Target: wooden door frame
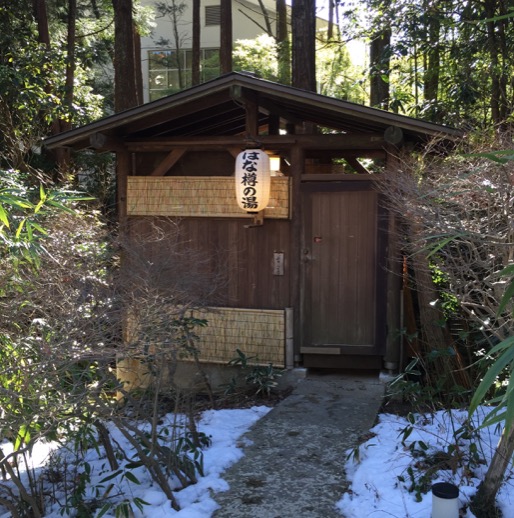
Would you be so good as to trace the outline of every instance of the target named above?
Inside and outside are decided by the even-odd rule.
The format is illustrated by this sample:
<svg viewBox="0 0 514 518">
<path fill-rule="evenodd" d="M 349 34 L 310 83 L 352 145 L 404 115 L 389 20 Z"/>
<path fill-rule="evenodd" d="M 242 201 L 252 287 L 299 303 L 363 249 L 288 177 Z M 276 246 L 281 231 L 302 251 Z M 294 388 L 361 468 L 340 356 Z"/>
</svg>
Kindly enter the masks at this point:
<svg viewBox="0 0 514 518">
<path fill-rule="evenodd" d="M 336 354 L 352 356 L 384 356 L 386 348 L 387 324 L 387 305 L 386 301 L 387 295 L 387 241 L 388 213 L 384 206 L 382 193 L 378 192 L 377 205 L 376 249 L 377 259 L 375 267 L 376 290 L 375 301 L 375 346 L 373 351 L 357 346 L 339 346 Z M 311 222 L 306 220 L 311 211 L 307 210 L 311 201 L 306 198 L 312 193 L 321 192 L 352 192 L 369 191 L 375 189 L 376 178 L 353 175 L 341 181 L 326 181 L 326 177 L 321 181 L 310 181 L 302 182 L 300 190 L 302 207 L 301 228 L 301 245 L 299 249 L 300 255 L 298 259 L 300 274 L 300 304 L 299 308 L 300 318 L 300 331 L 299 350 L 304 349 L 311 346 L 305 343 L 306 307 L 307 301 L 306 294 L 308 289 L 307 284 L 306 264 L 303 260 L 303 251 L 308 248 L 305 242 L 305 236 Z M 319 347 L 319 353 L 329 355 L 333 354 L 329 348 Z M 308 180 L 314 180 L 310 174 Z"/>
</svg>

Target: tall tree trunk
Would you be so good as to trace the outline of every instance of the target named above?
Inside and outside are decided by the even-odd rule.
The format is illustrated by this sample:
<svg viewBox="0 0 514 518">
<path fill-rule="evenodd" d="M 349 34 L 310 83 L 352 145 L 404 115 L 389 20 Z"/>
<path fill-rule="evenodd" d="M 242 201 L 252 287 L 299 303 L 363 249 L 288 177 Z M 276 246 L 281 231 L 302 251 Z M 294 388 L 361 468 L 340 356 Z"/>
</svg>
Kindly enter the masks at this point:
<svg viewBox="0 0 514 518">
<path fill-rule="evenodd" d="M 434 104 L 438 101 L 438 94 L 440 70 L 440 27 L 441 25 L 439 15 L 436 6 L 427 7 L 426 12 L 428 16 L 427 34 L 428 38 L 427 45 L 428 48 L 426 57 L 427 65 L 424 76 L 424 98 L 427 103 Z"/>
<path fill-rule="evenodd" d="M 176 0 L 171 0 L 172 4 L 170 14 L 172 25 L 172 29 L 174 45 L 176 57 L 176 62 L 178 74 L 179 89 L 182 90 L 185 88 L 183 73 L 183 64 L 181 48 L 182 47 L 181 42 L 179 30 L 179 22 L 181 15 L 181 8 L 177 4 Z"/>
<path fill-rule="evenodd" d="M 136 51 L 133 22 L 133 9 L 132 0 L 112 0 L 114 11 L 115 33 L 115 53 L 114 60 L 115 82 L 115 111 L 118 112 L 137 106 L 139 103 L 137 88 L 138 83 L 137 78 Z"/>
<path fill-rule="evenodd" d="M 289 85 L 291 82 L 291 53 L 289 37 L 286 0 L 276 0 L 277 24 L 276 29 L 276 33 L 278 68 L 278 78 L 280 83 Z"/>
<path fill-rule="evenodd" d="M 75 55 L 76 33 L 77 9 L 77 0 L 68 0 L 68 20 L 67 43 L 66 73 L 65 86 L 65 104 L 70 108 L 72 107 L 74 99 L 74 86 L 76 63 Z M 71 129 L 71 120 L 63 120 L 61 123 L 61 131 Z"/>
<path fill-rule="evenodd" d="M 316 91 L 315 60 L 315 40 L 316 4 L 315 0 L 293 0 L 292 7 L 292 86 L 312 91 Z"/>
<path fill-rule="evenodd" d="M 444 320 L 442 312 L 438 306 L 432 303 L 438 299 L 438 293 L 433 281 L 428 258 L 424 253 L 413 253 L 411 258 L 416 284 L 420 323 L 420 347 L 425 349 L 423 356 L 427 358 L 432 357 L 433 365 L 426 369 L 426 384 L 436 388 L 440 379 L 445 381 L 446 385 L 440 388 L 444 390 L 449 390 L 453 387 L 460 386 L 470 390 L 472 384 L 468 373 L 465 369 L 461 357 L 457 351 L 455 355 L 450 356 L 446 355 L 450 344 L 447 334 L 441 324 Z M 418 222 L 410 221 L 406 227 L 411 243 L 422 243 L 423 232 Z"/>
<path fill-rule="evenodd" d="M 97 0 L 91 0 L 91 5 L 94 15 L 96 19 L 100 19 L 101 15 L 100 11 L 98 7 Z"/>
<path fill-rule="evenodd" d="M 200 84 L 200 54 L 201 50 L 200 45 L 200 33 L 201 29 L 200 24 L 200 16 L 201 0 L 193 0 L 192 13 L 192 84 L 196 85 Z"/>
<path fill-rule="evenodd" d="M 137 105 L 141 105 L 144 101 L 143 96 L 143 77 L 142 73 L 141 50 L 141 39 L 139 31 L 137 24 L 133 22 L 134 53 L 134 58 L 135 66 L 134 64 L 135 74 L 136 102 Z"/>
<path fill-rule="evenodd" d="M 33 0 L 33 9 L 38 29 L 38 41 L 44 45 L 50 51 L 51 45 L 46 4 L 46 0 Z M 57 167 L 52 179 L 55 182 L 60 181 L 63 173 L 66 169 L 70 157 L 70 153 L 68 149 L 59 148 L 53 152 L 53 157 L 56 163 Z M 53 136 L 69 128 L 69 125 L 63 121 L 55 118 L 50 125 L 50 131 Z M 68 88 L 68 76 L 73 71 L 69 68 L 70 62 L 68 55 L 66 74 L 66 85 Z M 47 85 L 44 90 L 48 93 L 51 93 L 51 87 Z M 66 97 L 66 103 L 70 100 L 67 92 Z M 70 44 L 68 41 L 68 52 L 70 52 Z M 73 47 L 72 54 L 74 54 L 74 42 Z M 71 94 L 73 97 L 73 89 Z"/>
<path fill-rule="evenodd" d="M 509 432 L 503 434 L 498 445 L 490 465 L 484 478 L 478 489 L 477 493 L 472 502 L 471 509 L 476 516 L 490 516 L 487 513 L 494 509 L 496 496 L 504 479 L 505 473 L 512 460 L 514 452 L 514 425 L 511 424 Z"/>
<path fill-rule="evenodd" d="M 328 24 L 327 37 L 329 41 L 331 41 L 333 37 L 334 31 L 334 11 L 335 7 L 334 0 L 328 0 Z"/>
<path fill-rule="evenodd" d="M 232 44 L 233 40 L 232 19 L 232 0 L 220 0 L 221 19 L 220 30 L 221 31 L 220 38 L 220 57 L 221 73 L 224 74 L 231 72 L 233 67 L 232 64 Z"/>
<path fill-rule="evenodd" d="M 388 28 L 381 28 L 373 35 L 370 45 L 370 106 L 384 109 L 388 109 L 390 97 L 389 83 L 390 65 L 389 49 L 391 41 L 391 30 Z"/>
<path fill-rule="evenodd" d="M 502 8 L 502 3 L 495 0 L 486 0 L 484 4 L 486 18 L 489 20 L 486 24 L 487 30 L 487 43 L 490 60 L 491 90 L 491 98 L 490 102 L 492 122 L 500 131 L 505 124 L 507 113 L 507 101 L 506 88 L 508 81 L 503 66 L 504 60 L 507 56 L 504 27 L 504 20 L 490 20 L 494 17 L 506 13 L 505 9 Z"/>
<path fill-rule="evenodd" d="M 33 0 L 33 9 L 38 29 L 38 41 L 43 44 L 49 49 L 50 47 L 50 37 L 49 32 L 47 12 L 46 5 L 46 0 Z"/>
</svg>

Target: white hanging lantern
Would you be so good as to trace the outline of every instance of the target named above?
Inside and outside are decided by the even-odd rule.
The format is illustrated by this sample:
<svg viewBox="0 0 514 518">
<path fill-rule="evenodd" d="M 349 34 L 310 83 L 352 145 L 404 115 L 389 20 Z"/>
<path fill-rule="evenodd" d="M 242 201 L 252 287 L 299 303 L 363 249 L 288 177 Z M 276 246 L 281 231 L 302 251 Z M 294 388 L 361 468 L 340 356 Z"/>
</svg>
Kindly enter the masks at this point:
<svg viewBox="0 0 514 518">
<path fill-rule="evenodd" d="M 268 155 L 260 149 L 247 149 L 238 154 L 236 159 L 235 170 L 235 182 L 237 202 L 240 208 L 250 213 L 256 213 L 265 209 L 269 203 L 271 181 L 270 178 L 270 161 Z"/>
</svg>

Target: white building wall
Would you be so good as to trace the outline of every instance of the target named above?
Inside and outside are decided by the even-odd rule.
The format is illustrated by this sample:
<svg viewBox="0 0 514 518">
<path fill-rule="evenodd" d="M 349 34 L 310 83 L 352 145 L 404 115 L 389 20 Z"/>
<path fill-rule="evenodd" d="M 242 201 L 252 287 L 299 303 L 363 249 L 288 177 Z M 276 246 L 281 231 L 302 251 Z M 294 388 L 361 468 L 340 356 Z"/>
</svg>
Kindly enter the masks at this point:
<svg viewBox="0 0 514 518">
<path fill-rule="evenodd" d="M 233 40 L 244 39 L 253 39 L 265 32 L 265 21 L 260 7 L 257 1 L 249 0 L 233 0 L 232 10 L 233 28 Z M 149 88 L 149 52 L 154 51 L 175 49 L 175 42 L 173 36 L 173 23 L 168 17 L 155 18 L 155 25 L 152 34 L 141 39 L 144 98 L 145 102 L 150 101 Z M 200 28 L 201 49 L 220 49 L 220 26 L 206 26 L 206 20 L 205 15 L 207 6 L 220 6 L 219 0 L 202 0 L 200 13 L 201 17 Z M 186 6 L 178 25 L 181 49 L 192 49 L 192 0 L 176 0 L 177 3 L 184 2 Z M 264 0 L 264 4 L 269 11 L 271 23 L 275 21 L 275 0 Z M 155 7 L 155 0 L 141 0 L 141 4 L 147 7 Z M 170 41 L 169 46 L 160 46 L 155 43 L 161 39 L 166 39 Z"/>
</svg>

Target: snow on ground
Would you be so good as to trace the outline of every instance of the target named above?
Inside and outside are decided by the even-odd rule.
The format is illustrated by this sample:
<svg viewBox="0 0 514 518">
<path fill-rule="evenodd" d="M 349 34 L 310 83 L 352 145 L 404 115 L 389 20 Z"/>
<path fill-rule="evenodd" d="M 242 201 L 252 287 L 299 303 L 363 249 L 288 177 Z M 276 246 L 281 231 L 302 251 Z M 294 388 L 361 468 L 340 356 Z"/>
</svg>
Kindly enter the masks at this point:
<svg viewBox="0 0 514 518">
<path fill-rule="evenodd" d="M 91 482 L 87 495 L 90 499 L 96 498 L 95 491 L 100 490 L 101 495 L 112 482 L 116 485 L 109 493 L 118 497 L 112 497 L 121 502 L 124 498 L 134 502 L 136 498 L 145 501 L 142 512 L 133 504 L 132 508 L 135 518 L 209 518 L 218 507 L 212 497 L 212 493 L 227 490 L 229 485 L 219 475 L 243 456 L 241 437 L 253 424 L 267 413 L 271 408 L 262 406 L 245 409 L 229 409 L 204 412 L 198 426 L 198 431 L 210 437 L 211 444 L 204 452 L 204 476 L 199 478 L 198 482 L 175 494 L 181 508 L 179 512 L 173 510 L 163 491 L 156 485 L 142 467 L 130 469 L 130 478 L 134 477 L 140 483 L 136 484 L 121 475 L 106 482 L 102 482 L 111 472 L 102 450 L 88 450 L 82 459 L 91 467 Z M 32 451 L 32 466 L 36 469 L 43 467 L 57 447 L 56 443 L 38 443 Z M 114 427 L 108 427 L 114 442 L 127 452 L 131 450 L 127 442 Z M 174 427 L 178 423 L 171 413 L 162 419 L 161 429 Z M 63 507 L 56 504 L 47 513 L 45 518 L 60 518 L 64 515 L 60 512 Z M 4 442 L 2 449 L 6 456 L 12 450 L 12 445 Z M 0 518 L 10 518 L 11 514 L 0 506 Z M 114 509 L 111 514 L 104 514 L 102 518 L 114 518 Z M 63 457 L 67 454 L 61 451 Z"/>
<path fill-rule="evenodd" d="M 441 481 L 451 482 L 459 486 L 461 507 L 466 506 L 483 476 L 499 438 L 498 432 L 494 426 L 469 435 L 462 427 L 467 414 L 462 411 L 418 415 L 410 421 L 406 418 L 388 414 L 380 414 L 378 423 L 371 431 L 369 440 L 350 453 L 349 459 L 342 458 L 340 463 L 346 463 L 347 476 L 351 482 L 350 490 L 335 504 L 346 518 L 381 517 L 413 518 L 430 516 L 431 503 L 430 484 Z M 253 424 L 271 409 L 262 406 L 245 409 L 205 411 L 197 428 L 211 438 L 211 445 L 204 450 L 204 476 L 199 478 L 198 483 L 176 493 L 181 508 L 179 512 L 173 510 L 164 494 L 141 467 L 129 470 L 140 484 L 135 484 L 122 475 L 114 478 L 108 483 L 114 483 L 113 498 L 145 501 L 141 512 L 136 506 L 132 506 L 135 518 L 210 518 L 217 507 L 212 494 L 229 488 L 223 477 L 223 471 L 243 456 L 241 437 Z M 99 482 L 110 472 L 105 458 L 100 451 L 88 450 L 83 459 L 91 467 L 91 484 L 86 494 L 93 499 L 95 489 L 107 486 Z M 514 517 L 514 473 L 511 469 L 498 497 L 498 503 L 505 517 Z M 42 466 L 55 444 L 39 444 L 32 452 L 34 467 Z M 46 518 L 56 518 L 62 516 L 59 505 L 47 511 Z M 111 428 L 111 432 L 121 448 L 129 448 L 121 435 Z M 420 476 L 432 468 L 434 475 L 422 487 Z M 163 426 L 173 426 L 176 422 L 170 413 L 163 421 Z M 412 485 L 424 490 L 426 493 L 407 490 Z M 0 508 L 0 518 L 8 518 L 10 514 Z M 464 460 L 457 468 L 453 461 L 458 457 Z M 114 509 L 103 517 L 114 518 Z M 8 443 L 1 445 L 5 454 L 8 450 Z M 453 438 L 455 431 L 460 438 L 457 444 Z M 473 514 L 468 510 L 464 516 L 471 518 Z"/>
<path fill-rule="evenodd" d="M 448 482 L 459 486 L 459 508 L 466 508 L 485 473 L 499 439 L 499 430 L 495 427 L 489 427 L 471 434 L 462 426 L 468 416 L 466 411 L 440 411 L 433 414 L 414 415 L 413 423 L 406 418 L 388 414 L 380 414 L 378 423 L 370 432 L 375 435 L 358 448 L 358 453 L 352 452 L 346 466 L 348 479 L 352 482 L 350 491 L 343 495 L 337 506 L 346 518 L 372 517 L 377 518 L 410 518 L 430 516 L 432 503 L 430 487 L 435 482 Z M 511 467 L 497 499 L 497 503 L 505 517 L 514 517 L 514 471 Z M 408 490 L 413 486 L 421 488 L 423 481 L 420 477 L 425 473 L 434 474 L 424 484 L 425 493 Z M 468 510 L 464 516 L 471 518 L 473 514 Z M 457 457 L 463 460 L 459 467 L 456 462 Z M 461 438 L 456 442 L 454 438 L 455 434 Z"/>
</svg>

